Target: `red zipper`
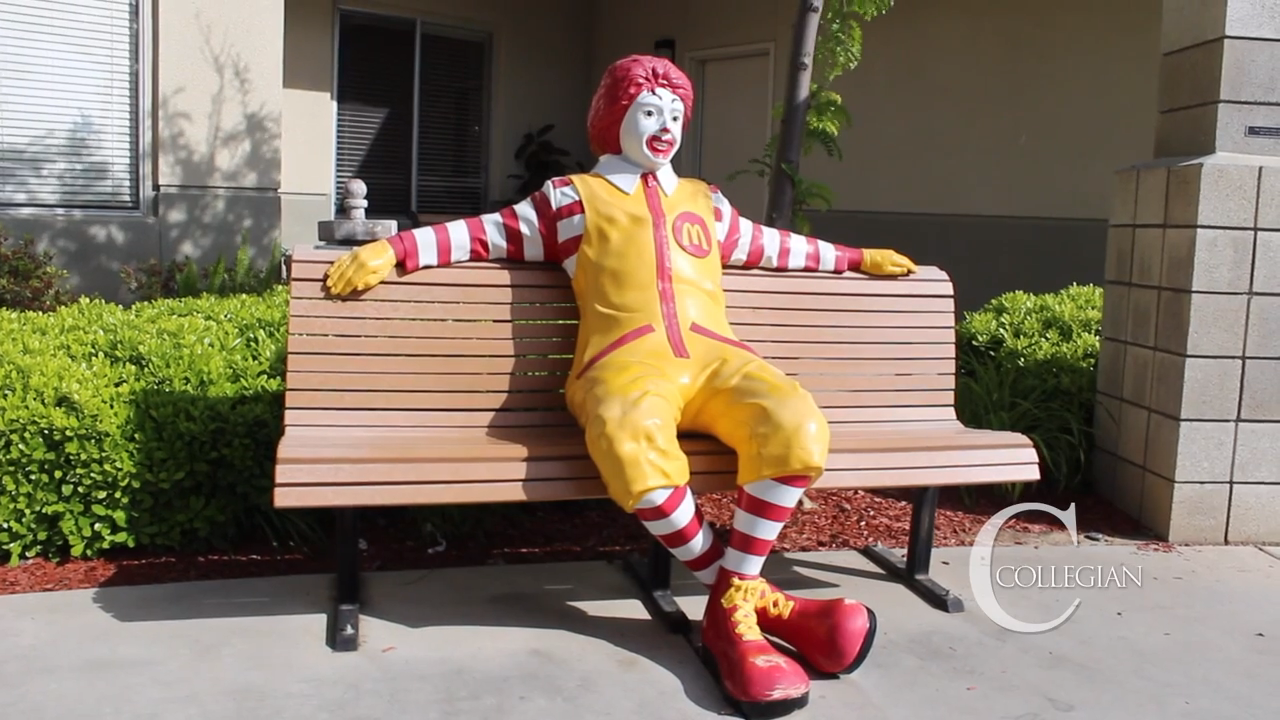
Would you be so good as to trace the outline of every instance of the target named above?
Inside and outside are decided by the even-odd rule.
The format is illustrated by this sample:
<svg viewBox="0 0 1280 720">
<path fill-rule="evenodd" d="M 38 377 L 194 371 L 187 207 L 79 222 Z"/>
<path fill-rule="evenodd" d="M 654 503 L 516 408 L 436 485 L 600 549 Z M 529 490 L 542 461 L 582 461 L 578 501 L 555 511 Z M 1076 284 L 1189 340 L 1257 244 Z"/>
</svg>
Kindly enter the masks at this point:
<svg viewBox="0 0 1280 720">
<path fill-rule="evenodd" d="M 662 316 L 668 341 L 674 355 L 680 358 L 689 358 L 690 356 L 682 334 L 675 299 L 672 276 L 673 272 L 665 215 L 654 176 L 646 172 L 643 177 L 645 199 L 652 218 L 657 265 L 657 279 Z"/>
</svg>

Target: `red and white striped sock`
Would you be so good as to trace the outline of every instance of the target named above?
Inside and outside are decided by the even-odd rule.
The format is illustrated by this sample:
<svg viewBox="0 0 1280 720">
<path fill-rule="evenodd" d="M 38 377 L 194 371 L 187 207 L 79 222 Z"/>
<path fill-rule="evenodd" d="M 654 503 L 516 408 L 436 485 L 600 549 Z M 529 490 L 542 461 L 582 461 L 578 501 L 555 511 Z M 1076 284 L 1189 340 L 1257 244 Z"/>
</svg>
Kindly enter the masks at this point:
<svg viewBox="0 0 1280 720">
<path fill-rule="evenodd" d="M 636 505 L 635 514 L 649 532 L 689 569 L 698 580 L 708 586 L 713 583 L 724 551 L 705 522 L 687 485 L 671 488 L 661 488 L 645 494 Z"/>
<path fill-rule="evenodd" d="M 730 541 L 723 560 L 724 569 L 745 577 L 758 577 L 771 550 L 783 527 L 792 514 L 804 491 L 811 483 L 809 476 L 785 476 L 751 483 L 739 487 Z"/>
</svg>

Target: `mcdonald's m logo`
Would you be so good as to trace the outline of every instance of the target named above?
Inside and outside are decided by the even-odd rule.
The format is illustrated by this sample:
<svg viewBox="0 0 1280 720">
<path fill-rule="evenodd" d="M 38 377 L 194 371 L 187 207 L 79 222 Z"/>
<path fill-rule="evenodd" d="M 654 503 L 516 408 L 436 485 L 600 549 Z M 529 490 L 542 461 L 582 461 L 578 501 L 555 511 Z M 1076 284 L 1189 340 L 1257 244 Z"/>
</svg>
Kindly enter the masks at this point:
<svg viewBox="0 0 1280 720">
<path fill-rule="evenodd" d="M 698 259 L 706 258 L 711 252 L 713 241 L 713 237 L 704 218 L 697 213 L 686 211 L 677 215 L 673 222 L 672 233 L 676 242 L 685 252 Z"/>
</svg>

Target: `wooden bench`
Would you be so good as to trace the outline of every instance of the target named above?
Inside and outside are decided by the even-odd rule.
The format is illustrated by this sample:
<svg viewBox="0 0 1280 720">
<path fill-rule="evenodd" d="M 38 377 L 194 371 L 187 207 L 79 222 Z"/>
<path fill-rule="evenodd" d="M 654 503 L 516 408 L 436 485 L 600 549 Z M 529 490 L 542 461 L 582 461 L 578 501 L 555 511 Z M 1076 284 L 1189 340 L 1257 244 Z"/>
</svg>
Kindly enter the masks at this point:
<svg viewBox="0 0 1280 720">
<path fill-rule="evenodd" d="M 329 646 L 346 651 L 357 647 L 359 587 L 356 507 L 569 500 L 607 497 L 577 425 L 564 408 L 562 389 L 575 345 L 577 314 L 567 276 L 558 266 L 480 263 L 394 274 L 375 289 L 336 300 L 326 295 L 322 278 L 342 249 L 298 247 L 291 254 L 284 434 L 279 444 L 274 494 L 276 508 L 337 508 L 337 597 L 329 628 Z M 922 267 L 914 277 L 884 278 L 728 270 L 724 280 L 732 321 L 741 339 L 811 390 L 830 422 L 832 442 L 828 469 L 815 488 L 916 489 L 906 558 L 878 544 L 863 549 L 870 558 L 941 610 L 960 612 L 963 602 L 928 576 L 938 492 L 941 486 L 1038 481 L 1038 456 L 1030 440 L 1018 434 L 965 428 L 955 414 L 955 308 L 950 278 L 936 267 Z M 690 624 L 670 595 L 670 554 L 655 542 L 647 557 L 628 562 L 652 614 L 680 633 Z M 691 485 L 698 493 L 733 489 L 735 458 L 725 446 L 705 436 L 681 439 L 693 470 Z"/>
</svg>

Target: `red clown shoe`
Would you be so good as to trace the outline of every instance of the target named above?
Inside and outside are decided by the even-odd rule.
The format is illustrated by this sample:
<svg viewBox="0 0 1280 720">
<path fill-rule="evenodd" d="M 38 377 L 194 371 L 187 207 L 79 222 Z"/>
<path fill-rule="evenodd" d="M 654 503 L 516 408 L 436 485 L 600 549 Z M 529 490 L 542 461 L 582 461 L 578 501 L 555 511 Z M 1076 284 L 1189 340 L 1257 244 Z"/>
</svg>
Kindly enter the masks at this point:
<svg viewBox="0 0 1280 720">
<path fill-rule="evenodd" d="M 872 647 L 876 630 L 876 616 L 870 608 L 858 602 L 842 598 L 818 599 L 792 596 L 763 581 L 756 591 L 756 607 L 759 628 L 765 633 L 793 647 L 814 669 L 824 673 L 844 675 L 853 672 L 864 662 Z"/>
<path fill-rule="evenodd" d="M 737 703 L 748 718 L 777 718 L 804 707 L 809 701 L 809 677 L 803 667 L 776 649 L 763 635 L 757 621 L 757 601 L 767 590 L 768 584 L 760 578 L 747 578 L 722 569 L 711 589 L 702 624 L 702 658 L 719 679 L 722 689 L 728 698 Z"/>
</svg>

